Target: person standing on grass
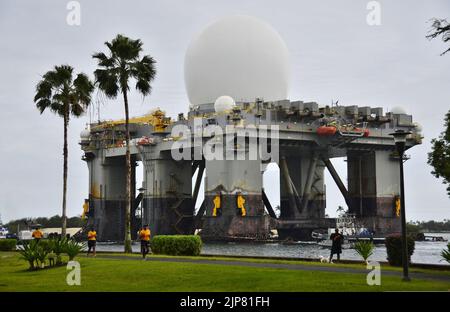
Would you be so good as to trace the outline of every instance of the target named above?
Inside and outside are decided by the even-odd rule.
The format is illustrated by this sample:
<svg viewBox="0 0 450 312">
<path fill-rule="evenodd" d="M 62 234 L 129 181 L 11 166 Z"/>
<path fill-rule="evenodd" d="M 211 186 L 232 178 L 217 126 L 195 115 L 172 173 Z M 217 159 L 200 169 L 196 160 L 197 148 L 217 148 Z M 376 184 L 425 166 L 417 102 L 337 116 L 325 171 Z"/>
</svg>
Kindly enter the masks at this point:
<svg viewBox="0 0 450 312">
<path fill-rule="evenodd" d="M 97 234 L 93 226 L 88 233 L 88 248 L 87 255 L 88 257 L 92 248 L 94 258 L 96 255 L 96 238 Z"/>
<path fill-rule="evenodd" d="M 330 239 L 332 241 L 332 245 L 331 250 L 329 262 L 331 263 L 334 254 L 337 254 L 337 261 L 340 261 L 340 255 L 342 252 L 342 244 L 344 240 L 344 239 L 343 235 L 339 233 L 339 229 L 335 228 L 335 233 L 331 234 Z"/>
<path fill-rule="evenodd" d="M 43 232 L 39 230 L 41 229 L 38 226 L 32 233 L 32 237 L 37 241 L 39 241 L 43 236 Z"/>
<path fill-rule="evenodd" d="M 149 243 L 151 235 L 150 229 L 149 229 L 148 225 L 144 225 L 144 226 L 139 232 L 139 237 L 141 241 L 141 251 L 144 261 L 146 258 L 146 256 L 149 252 Z"/>
</svg>

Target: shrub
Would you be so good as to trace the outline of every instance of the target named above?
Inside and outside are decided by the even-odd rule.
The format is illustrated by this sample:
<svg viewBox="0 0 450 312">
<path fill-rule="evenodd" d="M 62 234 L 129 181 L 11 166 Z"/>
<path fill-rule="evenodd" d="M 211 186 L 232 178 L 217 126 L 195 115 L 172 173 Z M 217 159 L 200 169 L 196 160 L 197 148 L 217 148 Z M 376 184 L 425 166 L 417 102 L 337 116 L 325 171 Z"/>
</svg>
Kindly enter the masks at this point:
<svg viewBox="0 0 450 312">
<path fill-rule="evenodd" d="M 59 238 L 57 239 L 51 239 L 33 240 L 29 242 L 25 241 L 19 251 L 21 255 L 24 260 L 28 261 L 31 270 L 45 267 L 45 260 L 50 259 L 54 260 L 56 257 L 56 265 L 62 265 L 62 259 L 61 254 L 66 252 L 69 256 L 70 260 L 71 260 L 83 249 L 83 245 L 79 246 L 77 242 L 68 242 L 68 240 L 64 238 Z M 53 261 L 50 262 L 53 264 Z"/>
<path fill-rule="evenodd" d="M 441 253 L 442 258 L 449 263 L 450 263 L 450 243 L 448 243 L 447 248 L 448 249 L 443 249 Z"/>
<path fill-rule="evenodd" d="M 20 252 L 22 258 L 28 262 L 30 266 L 29 269 L 43 268 L 45 266 L 45 262 L 50 251 L 47 244 L 41 241 L 33 240 L 29 242 L 24 242 L 22 247 L 19 252 Z"/>
<path fill-rule="evenodd" d="M 385 242 L 387 253 L 387 259 L 390 265 L 397 266 L 401 266 L 403 262 L 402 261 L 402 239 L 400 234 L 394 234 L 386 237 Z M 409 263 L 411 261 L 411 257 L 414 251 L 415 245 L 414 239 L 410 236 L 407 236 L 408 260 Z"/>
<path fill-rule="evenodd" d="M 42 239 L 38 241 L 40 242 L 39 243 L 40 247 L 49 253 L 53 250 L 54 240 L 52 239 Z"/>
<path fill-rule="evenodd" d="M 84 249 L 85 249 L 86 244 L 84 243 L 80 243 L 73 240 L 68 240 L 65 247 L 65 252 L 68 256 L 69 257 L 69 261 L 71 261 Z"/>
<path fill-rule="evenodd" d="M 53 252 L 56 256 L 56 265 L 58 265 L 62 264 L 62 261 L 61 254 L 66 252 L 67 239 L 65 238 L 58 238 L 56 239 L 52 239 L 52 246 Z"/>
<path fill-rule="evenodd" d="M 158 235 L 153 238 L 151 244 L 151 249 L 154 254 L 178 255 L 189 256 L 196 256 L 200 254 L 202 246 L 202 241 L 199 235 Z"/>
<path fill-rule="evenodd" d="M 12 251 L 16 250 L 16 246 L 17 242 L 16 239 L 0 239 L 0 251 Z"/>
<path fill-rule="evenodd" d="M 28 242 L 24 241 L 23 245 L 20 249 L 19 253 L 20 253 L 22 258 L 29 263 L 29 269 L 31 270 L 35 268 L 35 264 L 37 264 L 37 251 L 36 253 L 37 246 L 37 242 L 35 241 Z"/>
<path fill-rule="evenodd" d="M 40 244 L 36 244 L 35 252 L 36 260 L 38 264 L 38 267 L 43 268 L 45 267 L 45 262 L 50 251 L 44 246 L 39 243 Z"/>
<path fill-rule="evenodd" d="M 363 259 L 363 260 L 367 262 L 367 259 L 373 254 L 374 246 L 372 242 L 368 241 L 359 241 L 355 243 L 354 247 L 356 251 Z"/>
</svg>

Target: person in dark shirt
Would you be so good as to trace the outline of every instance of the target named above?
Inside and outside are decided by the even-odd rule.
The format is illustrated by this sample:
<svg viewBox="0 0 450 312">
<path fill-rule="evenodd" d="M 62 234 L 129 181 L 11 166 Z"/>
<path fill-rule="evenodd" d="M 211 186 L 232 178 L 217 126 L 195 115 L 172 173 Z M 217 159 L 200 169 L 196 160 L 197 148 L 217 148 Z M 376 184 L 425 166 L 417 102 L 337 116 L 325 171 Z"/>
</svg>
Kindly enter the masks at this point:
<svg viewBox="0 0 450 312">
<path fill-rule="evenodd" d="M 334 254 L 337 254 L 337 261 L 341 260 L 340 259 L 340 255 L 342 252 L 342 244 L 344 240 L 344 239 L 343 235 L 339 233 L 339 229 L 335 228 L 335 233 L 331 234 L 330 239 L 332 242 L 330 257 L 329 261 L 331 264 L 332 259 Z"/>
</svg>

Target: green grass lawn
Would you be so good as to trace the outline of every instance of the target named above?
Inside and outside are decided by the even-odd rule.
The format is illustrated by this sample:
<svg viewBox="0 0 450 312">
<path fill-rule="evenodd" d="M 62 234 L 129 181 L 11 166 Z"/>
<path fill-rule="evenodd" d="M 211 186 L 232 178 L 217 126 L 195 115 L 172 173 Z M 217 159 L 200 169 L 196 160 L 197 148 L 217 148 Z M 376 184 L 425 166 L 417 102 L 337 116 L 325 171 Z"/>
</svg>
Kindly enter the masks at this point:
<svg viewBox="0 0 450 312">
<path fill-rule="evenodd" d="M 54 268 L 37 271 L 27 271 L 28 265 L 16 252 L 0 252 L 0 291 L 175 291 L 391 291 L 414 290 L 439 290 L 448 291 L 450 287 L 448 282 L 413 279 L 411 283 L 404 283 L 399 276 L 381 276 L 381 286 L 367 286 L 365 274 L 307 271 L 267 268 L 245 267 L 237 265 L 206 264 L 124 260 L 78 257 L 81 267 L 81 286 L 67 286 L 66 281 L 67 271 L 65 267 Z"/>
<path fill-rule="evenodd" d="M 188 259 L 217 260 L 235 261 L 244 262 L 269 263 L 292 264 L 300 264 L 302 265 L 323 267 L 332 266 L 337 266 L 342 268 L 359 269 L 365 269 L 365 265 L 361 260 L 361 263 L 335 263 L 331 264 L 327 263 L 322 263 L 318 261 L 293 260 L 289 259 L 284 260 L 280 259 L 273 259 L 257 258 L 245 257 L 241 258 L 237 257 L 215 256 L 202 256 L 198 257 L 188 256 L 177 256 L 177 258 Z M 412 267 L 408 268 L 410 273 L 423 273 L 439 275 L 445 275 L 450 276 L 450 265 L 446 270 L 437 270 Z M 101 252 L 97 254 L 101 257 L 101 255 L 140 258 L 142 255 L 136 253 L 130 254 Z M 382 264 L 380 268 L 384 271 L 391 271 L 402 272 L 403 268 L 391 266 L 387 264 Z M 162 255 L 154 255 L 159 258 L 173 258 L 172 256 Z"/>
</svg>

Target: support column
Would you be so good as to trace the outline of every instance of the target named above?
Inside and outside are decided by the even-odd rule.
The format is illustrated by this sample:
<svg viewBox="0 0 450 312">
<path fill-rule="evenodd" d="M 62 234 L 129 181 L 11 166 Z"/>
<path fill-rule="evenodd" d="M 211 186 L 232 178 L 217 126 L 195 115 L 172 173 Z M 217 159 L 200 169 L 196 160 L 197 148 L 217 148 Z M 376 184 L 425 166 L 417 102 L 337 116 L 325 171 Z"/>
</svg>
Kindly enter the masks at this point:
<svg viewBox="0 0 450 312">
<path fill-rule="evenodd" d="M 280 160 L 280 176 L 283 181 L 283 189 L 285 192 L 284 197 L 287 195 L 288 201 L 288 206 L 283 207 L 285 212 L 283 213 L 283 217 L 291 218 L 301 213 L 301 211 L 297 205 L 298 193 L 294 191 L 295 184 L 290 175 L 286 159 L 284 156 Z"/>
<path fill-rule="evenodd" d="M 94 226 L 98 234 L 98 241 L 124 241 L 126 197 L 126 174 L 125 157 L 104 157 L 102 151 L 98 151 L 94 157 L 90 157 L 87 161 L 89 172 L 89 196 L 90 202 L 89 225 Z M 135 196 L 135 158 L 132 156 L 132 179 L 131 188 L 132 192 L 131 196 L 133 203 Z M 137 227 L 137 221 L 135 217 L 135 208 L 132 204 L 131 214 L 132 230 L 132 236 L 135 237 L 135 230 Z"/>
<path fill-rule="evenodd" d="M 302 201 L 301 208 L 301 212 L 305 210 L 308 206 L 311 195 L 311 188 L 315 178 L 316 168 L 318 158 L 317 155 L 313 155 L 310 161 L 309 167 L 305 184 L 304 188 Z"/>
<path fill-rule="evenodd" d="M 364 224 L 368 228 L 375 231 L 376 235 L 383 235 L 399 231 L 400 229 L 400 218 L 395 215 L 395 200 L 400 191 L 400 181 L 398 164 L 398 160 L 392 157 L 392 151 L 386 150 L 378 150 L 362 154 L 362 153 L 349 151 L 347 159 L 348 165 L 348 176 L 349 212 L 355 214 Z"/>
<path fill-rule="evenodd" d="M 316 158 L 303 155 L 292 157 L 285 157 L 287 171 L 282 169 L 283 165 L 280 159 L 280 192 L 281 212 L 280 219 L 284 219 L 325 218 L 325 199 L 324 176 L 324 164 Z M 291 204 L 289 187 L 287 175 L 289 175 L 296 206 Z M 296 207 L 303 207 L 300 212 Z M 308 175 L 310 178 L 308 182 Z"/>
<path fill-rule="evenodd" d="M 143 153 L 144 173 L 144 184 L 146 189 L 143 200 L 144 220 L 148 223 L 153 235 L 182 234 L 188 234 L 192 232 L 194 214 L 194 210 L 192 198 L 192 165 L 191 161 L 176 161 L 172 159 L 170 153 L 153 158 L 151 153 Z"/>
<path fill-rule="evenodd" d="M 201 183 L 203 179 L 203 175 L 205 168 L 205 163 L 203 162 L 201 162 L 199 166 L 198 164 L 198 174 L 197 174 L 195 186 L 193 194 L 193 203 L 194 209 L 195 211 L 195 207 L 198 196 Z"/>
<path fill-rule="evenodd" d="M 206 160 L 205 198 L 206 214 L 203 221 L 202 237 L 206 239 L 217 240 L 227 240 L 241 237 L 250 238 L 266 238 L 269 233 L 269 221 L 264 215 L 264 206 L 262 198 L 262 185 L 261 160 Z M 244 206 L 246 211 L 245 216 L 241 215 L 237 205 L 237 199 L 240 194 L 245 200 Z M 214 198 L 219 195 L 221 204 L 220 211 L 214 217 Z"/>
</svg>

